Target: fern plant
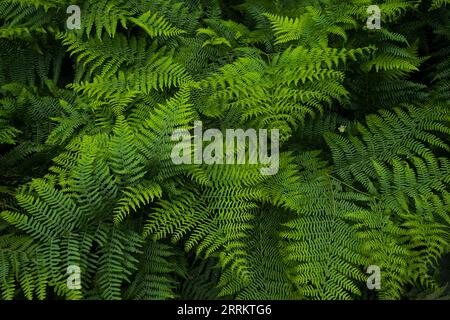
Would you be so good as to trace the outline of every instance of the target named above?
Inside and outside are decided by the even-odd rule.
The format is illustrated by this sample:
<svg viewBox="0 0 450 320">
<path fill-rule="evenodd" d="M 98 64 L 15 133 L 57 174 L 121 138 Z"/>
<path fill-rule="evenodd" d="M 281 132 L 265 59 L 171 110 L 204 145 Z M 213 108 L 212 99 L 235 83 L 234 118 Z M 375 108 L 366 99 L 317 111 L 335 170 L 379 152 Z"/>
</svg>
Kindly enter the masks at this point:
<svg viewBox="0 0 450 320">
<path fill-rule="evenodd" d="M 0 5 L 0 299 L 243 299 L 247 300 L 352 299 L 434 299 L 447 297 L 450 248 L 450 6 L 449 1 L 379 0 L 381 30 L 367 28 L 369 0 L 276 0 L 207 1 L 203 0 L 75 0 L 3 0 Z M 175 164 L 171 157 L 176 143 L 172 135 L 180 129 L 191 133 L 197 120 L 209 129 L 278 129 L 280 133 L 279 170 L 274 176 L 262 175 L 261 164 Z M 70 30 L 66 23 L 69 4 L 81 7 L 81 29 Z M 380 268 L 381 287 L 372 289 L 367 271 L 374 266 Z M 70 286 L 71 270 L 79 270 L 80 285 Z"/>
</svg>

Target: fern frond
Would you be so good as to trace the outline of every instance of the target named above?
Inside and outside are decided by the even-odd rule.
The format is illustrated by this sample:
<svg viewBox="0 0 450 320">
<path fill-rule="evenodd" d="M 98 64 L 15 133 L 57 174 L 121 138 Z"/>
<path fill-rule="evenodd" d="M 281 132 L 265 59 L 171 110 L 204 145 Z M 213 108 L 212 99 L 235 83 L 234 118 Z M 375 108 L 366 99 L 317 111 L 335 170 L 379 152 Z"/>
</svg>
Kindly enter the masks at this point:
<svg viewBox="0 0 450 320">
<path fill-rule="evenodd" d="M 170 37 L 182 35 L 185 31 L 177 28 L 170 23 L 170 22 L 166 20 L 164 16 L 161 16 L 157 13 L 153 13 L 149 11 L 136 18 L 130 18 L 130 22 L 131 21 L 140 27 L 151 37 Z"/>
</svg>

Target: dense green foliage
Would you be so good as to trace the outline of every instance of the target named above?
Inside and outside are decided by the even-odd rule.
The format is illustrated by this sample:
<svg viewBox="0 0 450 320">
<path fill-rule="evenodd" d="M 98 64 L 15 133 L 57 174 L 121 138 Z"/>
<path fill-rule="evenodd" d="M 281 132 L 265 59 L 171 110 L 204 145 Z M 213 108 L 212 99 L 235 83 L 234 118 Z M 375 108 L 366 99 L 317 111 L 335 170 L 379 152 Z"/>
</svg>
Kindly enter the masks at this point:
<svg viewBox="0 0 450 320">
<path fill-rule="evenodd" d="M 448 296 L 450 240 L 450 0 L 434 0 L 276 0 L 0 0 L 0 298 L 7 299 L 418 299 Z M 262 176 L 257 165 L 175 165 L 171 160 L 171 133 L 180 128 L 191 129 L 197 119 L 209 128 L 280 128 L 280 170 L 275 176 Z M 68 30 L 66 8 L 74 3 L 81 7 L 81 30 Z M 381 290 L 368 290 L 366 268 L 372 264 L 381 267 Z M 367 29 L 368 7 L 377 3 L 381 9 L 382 29 Z M 72 265 L 81 267 L 81 290 L 67 288 L 67 268 Z"/>
</svg>

